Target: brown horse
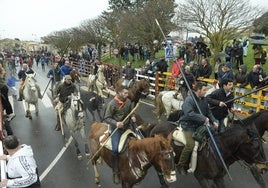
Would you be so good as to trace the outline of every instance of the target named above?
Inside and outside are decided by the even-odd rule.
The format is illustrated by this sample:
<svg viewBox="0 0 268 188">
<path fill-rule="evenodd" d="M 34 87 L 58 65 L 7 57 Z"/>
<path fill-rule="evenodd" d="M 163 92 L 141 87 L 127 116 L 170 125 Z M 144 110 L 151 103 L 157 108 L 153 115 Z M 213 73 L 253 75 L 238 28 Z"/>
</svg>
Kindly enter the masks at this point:
<svg viewBox="0 0 268 188">
<path fill-rule="evenodd" d="M 81 81 L 81 75 L 79 74 L 77 69 L 73 69 L 70 73 L 70 75 L 72 78 L 72 82 L 75 83 L 75 81 L 78 83 L 82 82 Z"/>
<path fill-rule="evenodd" d="M 131 101 L 135 103 L 135 105 L 137 104 L 143 93 L 146 95 L 148 95 L 150 91 L 150 83 L 148 79 L 144 79 L 144 78 L 138 81 L 135 81 L 133 85 L 129 88 L 129 93 L 128 97 Z M 115 90 L 117 90 L 118 87 L 121 86 L 124 80 L 125 79 L 120 79 L 116 82 L 115 86 Z"/>
<path fill-rule="evenodd" d="M 224 132 L 215 137 L 216 143 L 227 166 L 228 167 L 236 161 L 240 160 L 244 161 L 248 164 L 252 165 L 254 164 L 256 168 L 260 173 L 267 169 L 267 164 L 265 154 L 263 148 L 262 143 L 255 125 L 250 124 L 244 127 L 236 125 L 229 128 Z M 224 177 L 226 173 L 210 139 L 208 139 L 206 144 L 198 151 L 197 166 L 194 174 L 196 178 L 199 182 L 202 188 L 209 188 L 209 180 L 213 180 L 215 187 L 220 188 L 224 188 Z M 175 126 L 166 124 L 162 124 L 154 127 L 151 132 L 151 135 L 162 134 L 160 135 L 167 136 L 174 130 Z M 172 143 L 175 154 L 175 162 L 178 163 L 183 146 L 178 146 Z"/>
<path fill-rule="evenodd" d="M 119 155 L 119 168 L 121 175 L 121 182 L 122 188 L 132 188 L 135 184 L 140 182 L 144 178 L 146 174 L 148 169 L 152 166 L 156 169 L 159 174 L 161 173 L 164 178 L 169 182 L 176 181 L 176 175 L 174 167 L 173 158 L 173 151 L 171 146 L 170 141 L 161 136 L 160 136 L 138 140 L 134 138 L 130 138 L 128 144 L 127 148 Z M 89 133 L 89 142 L 92 153 L 95 154 L 91 160 L 92 164 L 94 168 L 95 176 L 95 183 L 100 184 L 99 173 L 96 166 L 98 158 L 102 157 L 104 161 L 108 164 L 108 166 L 112 167 L 112 152 L 103 146 L 99 153 L 95 153 L 100 149 L 100 144 L 99 140 L 100 138 L 108 128 L 108 124 L 96 122 L 92 124 L 91 129 Z"/>
</svg>

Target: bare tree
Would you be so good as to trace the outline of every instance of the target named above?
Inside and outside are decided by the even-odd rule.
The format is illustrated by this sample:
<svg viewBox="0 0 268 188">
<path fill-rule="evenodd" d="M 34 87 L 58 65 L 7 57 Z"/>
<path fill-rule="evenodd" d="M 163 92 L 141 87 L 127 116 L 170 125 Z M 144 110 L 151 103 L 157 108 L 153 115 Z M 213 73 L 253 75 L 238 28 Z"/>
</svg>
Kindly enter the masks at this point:
<svg viewBox="0 0 268 188">
<path fill-rule="evenodd" d="M 231 40 L 246 32 L 251 26 L 253 22 L 261 13 L 260 9 L 257 7 L 253 7 L 245 0 L 188 0 L 183 3 L 179 4 L 180 21 L 188 20 L 192 27 L 190 31 L 198 33 L 208 38 L 211 44 L 211 48 L 214 53 L 214 58 L 218 58 L 218 54 L 226 43 Z"/>
</svg>

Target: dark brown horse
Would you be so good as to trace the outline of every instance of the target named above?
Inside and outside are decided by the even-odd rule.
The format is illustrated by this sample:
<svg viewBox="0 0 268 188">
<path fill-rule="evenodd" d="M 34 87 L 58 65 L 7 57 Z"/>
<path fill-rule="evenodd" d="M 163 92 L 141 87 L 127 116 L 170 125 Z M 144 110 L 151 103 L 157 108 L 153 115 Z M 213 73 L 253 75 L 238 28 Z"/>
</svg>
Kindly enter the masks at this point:
<svg viewBox="0 0 268 188">
<path fill-rule="evenodd" d="M 73 69 L 70 73 L 70 75 L 72 78 L 72 82 L 75 83 L 75 82 L 80 83 L 81 81 L 81 75 L 79 74 L 77 69 Z"/>
<path fill-rule="evenodd" d="M 150 83 L 148 79 L 144 79 L 144 78 L 138 81 L 135 81 L 133 85 L 129 88 L 129 93 L 128 97 L 131 101 L 135 103 L 135 105 L 137 104 L 143 93 L 146 95 L 148 95 L 150 91 Z M 122 84 L 124 80 L 123 79 L 120 79 L 116 82 L 115 87 L 115 91 Z"/>
<path fill-rule="evenodd" d="M 240 160 L 244 161 L 248 164 L 253 165 L 253 163 L 260 172 L 267 169 L 266 159 L 261 140 L 255 126 L 251 124 L 244 127 L 237 125 L 233 126 L 229 128 L 224 132 L 215 137 L 216 142 L 218 147 L 225 162 L 228 167 L 236 161 Z M 224 177 L 226 173 L 222 165 L 211 141 L 208 139 L 207 143 L 198 153 L 197 166 L 194 174 L 200 184 L 202 188 L 209 188 L 209 180 L 213 180 L 214 183 L 217 188 L 224 188 Z M 152 135 L 159 134 L 165 135 L 165 136 L 173 131 L 175 127 L 171 125 L 164 124 L 154 127 L 151 133 Z M 179 159 L 183 147 L 177 146 L 173 142 L 173 148 L 176 154 L 175 157 L 175 162 L 177 163 Z"/>
<path fill-rule="evenodd" d="M 262 137 L 263 136 L 265 131 L 268 131 L 268 111 L 266 110 L 262 110 L 258 112 L 251 115 L 251 116 L 244 118 L 246 119 L 231 120 L 232 123 L 237 124 L 245 125 L 254 123 L 259 133 L 260 137 Z"/>
<path fill-rule="evenodd" d="M 147 173 L 147 170 L 153 165 L 157 172 L 163 174 L 163 177 L 169 182 L 176 181 L 176 175 L 174 167 L 173 159 L 173 151 L 171 146 L 170 141 L 161 136 L 160 136 L 138 140 L 134 138 L 131 138 L 128 143 L 128 147 L 119 155 L 119 168 L 121 175 L 121 182 L 122 188 L 132 188 L 135 184 L 140 182 L 144 178 Z M 108 127 L 107 124 L 103 123 L 96 122 L 92 124 L 91 129 L 89 133 L 89 140 L 91 151 L 94 154 L 99 150 L 100 146 L 99 138 L 104 134 Z M 112 165 L 111 159 L 112 155 L 111 151 L 103 147 L 100 152 L 93 156 L 91 160 L 92 164 L 94 168 L 95 176 L 95 183 L 100 184 L 99 173 L 96 166 L 98 158 L 102 157 L 105 162 L 111 167 Z"/>
</svg>

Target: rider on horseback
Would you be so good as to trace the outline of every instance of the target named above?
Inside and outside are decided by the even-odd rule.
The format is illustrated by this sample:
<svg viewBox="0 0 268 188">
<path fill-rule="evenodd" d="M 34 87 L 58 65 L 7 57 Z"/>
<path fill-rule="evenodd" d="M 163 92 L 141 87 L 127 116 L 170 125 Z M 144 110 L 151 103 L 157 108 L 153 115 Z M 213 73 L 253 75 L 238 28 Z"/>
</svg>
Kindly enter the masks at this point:
<svg viewBox="0 0 268 188">
<path fill-rule="evenodd" d="M 34 71 L 29 67 L 28 67 L 27 63 L 23 63 L 22 65 L 22 69 L 18 72 L 18 78 L 19 78 L 21 82 L 20 81 L 19 96 L 18 101 L 22 101 L 23 99 L 23 97 L 24 83 L 27 76 L 27 74 L 34 74 Z M 41 100 L 42 98 L 42 94 L 41 94 L 39 85 L 36 84 L 35 87 L 37 88 L 38 94 L 38 96 Z"/>
<path fill-rule="evenodd" d="M 183 175 L 187 175 L 186 168 L 188 169 L 189 160 L 192 152 L 195 145 L 195 141 L 192 137 L 194 131 L 195 132 L 197 128 L 203 125 L 207 124 L 208 125 L 211 121 L 215 127 L 219 127 L 217 121 L 212 114 L 211 110 L 209 108 L 206 98 L 204 97 L 206 93 L 206 84 L 201 82 L 197 82 L 193 89 L 194 90 L 193 97 L 195 97 L 196 102 L 200 109 L 202 114 L 201 115 L 196 105 L 192 96 L 187 96 L 182 106 L 183 115 L 180 119 L 180 124 L 183 129 L 186 141 L 186 144 L 182 151 L 178 164 L 178 172 Z"/>
<path fill-rule="evenodd" d="M 77 90 L 76 86 L 72 83 L 72 79 L 70 75 L 67 75 L 65 78 L 63 83 L 59 85 L 59 86 L 56 92 L 56 97 L 54 101 L 57 104 L 55 108 L 57 117 L 57 123 L 55 127 L 56 132 L 57 131 L 61 130 L 61 126 L 60 117 L 64 111 L 64 107 L 66 106 L 66 102 L 67 102 L 69 97 L 72 93 L 77 92 Z"/>
<path fill-rule="evenodd" d="M 131 66 L 131 62 L 129 61 L 128 61 L 125 67 L 122 72 L 122 74 L 124 78 L 123 86 L 124 85 L 128 87 L 131 81 L 132 80 L 134 79 L 136 72 L 135 74 L 135 69 Z"/>
<path fill-rule="evenodd" d="M 108 103 L 104 116 L 104 121 L 110 125 L 110 132 L 112 132 L 117 128 L 118 128 L 111 138 L 112 144 L 112 160 L 113 176 L 113 180 L 115 184 L 119 184 L 120 182 L 119 161 L 118 162 L 119 158 L 118 148 L 121 135 L 128 129 L 130 128 L 130 118 L 127 122 L 122 122 L 127 115 L 131 112 L 132 108 L 131 101 L 127 98 L 128 96 L 128 89 L 124 86 L 119 86 L 116 96 Z M 131 120 L 136 123 L 136 119 L 134 115 L 132 115 Z"/>
<path fill-rule="evenodd" d="M 51 79 L 51 92 L 52 90 L 54 85 L 60 82 L 65 75 L 63 71 L 60 69 L 59 64 L 58 62 L 55 62 L 52 69 L 51 68 L 47 74 L 47 77 Z M 54 90 L 53 93 L 55 93 Z"/>
</svg>

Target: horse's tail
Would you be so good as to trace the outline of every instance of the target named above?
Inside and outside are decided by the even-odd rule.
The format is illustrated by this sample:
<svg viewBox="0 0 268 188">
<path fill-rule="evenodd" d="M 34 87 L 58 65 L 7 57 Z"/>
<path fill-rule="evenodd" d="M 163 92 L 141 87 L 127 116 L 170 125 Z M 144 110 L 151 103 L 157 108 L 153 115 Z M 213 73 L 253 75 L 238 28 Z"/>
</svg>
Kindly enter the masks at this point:
<svg viewBox="0 0 268 188">
<path fill-rule="evenodd" d="M 158 119 L 160 119 L 161 116 L 165 111 L 164 105 L 162 100 L 163 94 L 163 92 L 160 92 L 156 98 L 155 102 L 156 110 L 156 114 Z"/>
</svg>

